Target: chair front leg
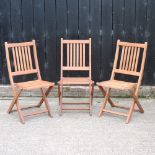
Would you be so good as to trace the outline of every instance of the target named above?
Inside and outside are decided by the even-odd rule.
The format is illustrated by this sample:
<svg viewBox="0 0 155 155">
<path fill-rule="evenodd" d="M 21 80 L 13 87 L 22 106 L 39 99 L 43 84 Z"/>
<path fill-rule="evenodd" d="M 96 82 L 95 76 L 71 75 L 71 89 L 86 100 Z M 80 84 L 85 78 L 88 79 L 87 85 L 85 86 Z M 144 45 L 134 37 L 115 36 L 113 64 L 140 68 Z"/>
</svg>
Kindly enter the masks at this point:
<svg viewBox="0 0 155 155">
<path fill-rule="evenodd" d="M 63 89 L 63 85 L 59 84 L 58 87 L 58 91 L 59 101 L 60 115 L 62 115 L 62 103 Z"/>
<path fill-rule="evenodd" d="M 22 91 L 22 89 L 18 92 L 19 93 L 15 92 L 15 89 L 13 93 L 14 93 L 14 97 L 12 102 L 7 112 L 10 113 L 12 112 L 12 110 L 18 99 L 18 98 L 20 95 Z"/>
<path fill-rule="evenodd" d="M 99 115 L 99 118 L 103 113 L 103 109 L 105 109 L 105 107 L 109 98 L 110 94 L 111 87 L 110 89 L 109 87 L 106 93 L 105 98 L 103 102 L 98 115 Z"/>
<path fill-rule="evenodd" d="M 42 97 L 45 103 L 46 109 L 48 110 L 48 114 L 51 118 L 52 116 L 52 115 L 50 111 L 50 107 L 47 99 L 43 89 L 41 87 Z"/>
<path fill-rule="evenodd" d="M 89 87 L 89 105 L 90 111 L 90 115 L 92 115 L 92 108 L 93 94 L 94 88 L 94 84 L 90 84 Z"/>
<path fill-rule="evenodd" d="M 102 86 L 98 86 L 102 93 L 104 97 L 106 96 L 106 92 Z M 109 104 L 113 107 L 115 107 L 115 105 L 111 99 L 110 98 L 109 96 L 108 100 Z"/>
<path fill-rule="evenodd" d="M 135 99 L 137 107 L 139 108 L 139 112 L 142 113 L 144 113 L 144 111 L 139 101 L 137 96 L 133 93 L 133 98 Z"/>
<path fill-rule="evenodd" d="M 54 86 L 50 86 L 46 91 L 45 94 L 46 98 L 48 96 L 50 92 L 53 87 Z M 37 106 L 38 107 L 40 107 L 42 104 L 44 100 L 43 97 L 42 98 L 39 102 Z"/>
<path fill-rule="evenodd" d="M 126 118 L 126 123 L 130 123 L 128 122 L 130 121 L 134 110 L 135 104 L 138 106 L 140 112 L 144 112 L 144 111 L 140 104 L 136 95 L 135 94 L 135 90 L 131 90 L 131 96 L 133 97 L 133 101 L 130 107 L 127 119 Z"/>
<path fill-rule="evenodd" d="M 16 101 L 16 105 L 19 117 L 22 124 L 25 124 L 25 120 L 20 107 L 18 100 Z"/>
</svg>

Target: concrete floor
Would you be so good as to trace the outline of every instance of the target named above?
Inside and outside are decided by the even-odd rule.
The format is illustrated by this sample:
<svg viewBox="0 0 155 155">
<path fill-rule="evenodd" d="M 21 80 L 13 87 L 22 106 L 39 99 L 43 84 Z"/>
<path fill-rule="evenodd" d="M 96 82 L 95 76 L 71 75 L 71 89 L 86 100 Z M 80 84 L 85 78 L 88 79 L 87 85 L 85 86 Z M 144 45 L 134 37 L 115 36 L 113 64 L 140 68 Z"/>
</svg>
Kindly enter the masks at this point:
<svg viewBox="0 0 155 155">
<path fill-rule="evenodd" d="M 0 155 L 108 155 L 155 155 L 155 99 L 139 99 L 146 113 L 142 114 L 136 112 L 134 113 L 131 121 L 128 125 L 124 123 L 125 119 L 124 117 L 117 116 L 113 116 L 109 114 L 105 113 L 103 117 L 99 118 L 97 115 L 102 99 L 100 98 L 94 99 L 93 116 L 89 116 L 88 112 L 81 111 L 75 112 L 77 111 L 64 112 L 62 116 L 59 116 L 58 111 L 58 99 L 49 98 L 51 110 L 53 114 L 53 118 L 50 118 L 45 114 L 39 116 L 26 118 L 26 122 L 25 126 L 20 123 L 16 112 L 9 115 L 6 112 L 11 100 L 4 98 L 0 100 Z M 38 98 L 22 98 L 20 102 L 25 105 L 33 104 L 38 101 Z M 125 104 L 129 104 L 131 99 L 113 99 L 117 102 L 122 102 Z M 79 100 L 78 98 L 73 100 Z"/>
</svg>

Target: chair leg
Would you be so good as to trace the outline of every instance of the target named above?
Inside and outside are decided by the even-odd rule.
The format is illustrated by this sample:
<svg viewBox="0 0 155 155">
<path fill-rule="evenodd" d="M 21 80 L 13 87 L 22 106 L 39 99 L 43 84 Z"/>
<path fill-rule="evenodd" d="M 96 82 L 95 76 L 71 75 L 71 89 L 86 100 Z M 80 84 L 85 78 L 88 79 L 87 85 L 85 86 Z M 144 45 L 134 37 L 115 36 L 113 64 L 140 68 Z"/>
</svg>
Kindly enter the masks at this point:
<svg viewBox="0 0 155 155">
<path fill-rule="evenodd" d="M 89 105 L 90 111 L 90 115 L 92 115 L 92 105 L 93 97 L 94 87 L 94 83 L 93 85 L 89 85 Z"/>
<path fill-rule="evenodd" d="M 104 97 L 106 96 L 106 92 L 102 86 L 99 86 L 99 88 L 101 91 Z M 109 96 L 108 101 L 111 106 L 111 107 L 115 107 L 115 105 L 111 99 L 110 98 Z"/>
<path fill-rule="evenodd" d="M 103 109 L 105 109 L 105 107 L 109 98 L 111 88 L 108 88 L 107 92 L 106 93 L 105 98 L 103 102 L 98 115 L 99 115 L 99 118 L 103 113 Z"/>
<path fill-rule="evenodd" d="M 134 109 L 136 103 L 138 107 L 140 112 L 144 112 L 144 111 L 140 104 L 136 95 L 135 94 L 135 90 L 130 92 L 132 93 L 131 94 L 134 100 L 133 101 L 133 102 L 130 107 L 127 119 L 126 118 L 126 123 L 129 123 L 129 120 L 130 122 Z"/>
<path fill-rule="evenodd" d="M 25 124 L 25 120 L 23 115 L 18 101 L 17 100 L 16 105 L 17 109 L 20 120 L 22 124 Z"/>
<path fill-rule="evenodd" d="M 62 115 L 62 102 L 63 90 L 63 86 L 62 85 L 58 85 L 58 91 L 59 101 L 60 115 Z"/>
<path fill-rule="evenodd" d="M 134 100 L 130 107 L 130 109 L 125 123 L 128 124 L 131 119 L 134 109 L 135 105 L 135 100 Z"/>
<path fill-rule="evenodd" d="M 47 97 L 53 87 L 54 86 L 50 86 L 46 91 L 45 93 L 46 97 Z M 40 107 L 42 104 L 44 100 L 43 97 L 39 102 L 37 106 L 38 107 Z"/>
<path fill-rule="evenodd" d="M 52 115 L 50 111 L 50 107 L 48 101 L 44 92 L 42 88 L 41 87 L 42 97 L 45 103 L 46 109 L 48 110 L 48 114 L 51 118 L 52 116 Z"/>
<path fill-rule="evenodd" d="M 10 113 L 11 113 L 13 108 L 16 103 L 16 102 L 18 99 L 18 98 L 20 95 L 22 91 L 22 88 L 17 94 L 14 90 L 14 98 L 7 112 Z"/>
<path fill-rule="evenodd" d="M 139 109 L 140 114 L 141 113 L 144 113 L 144 111 L 139 101 L 138 102 L 138 98 L 134 93 L 132 94 L 134 99 L 135 99 L 136 104 Z"/>
</svg>

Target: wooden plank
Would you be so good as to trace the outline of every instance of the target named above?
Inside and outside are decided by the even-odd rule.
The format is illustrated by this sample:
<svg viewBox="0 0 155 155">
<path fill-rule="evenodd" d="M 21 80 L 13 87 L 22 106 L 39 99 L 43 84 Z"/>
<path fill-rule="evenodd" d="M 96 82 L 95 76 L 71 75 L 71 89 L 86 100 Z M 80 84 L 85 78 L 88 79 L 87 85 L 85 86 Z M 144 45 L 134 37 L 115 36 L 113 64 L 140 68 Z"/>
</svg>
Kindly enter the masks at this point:
<svg viewBox="0 0 155 155">
<path fill-rule="evenodd" d="M 33 0 L 22 0 L 22 27 L 23 41 L 31 41 L 33 38 Z"/>
<path fill-rule="evenodd" d="M 136 0 L 136 42 L 140 42 L 144 43 L 145 39 L 145 35 L 146 23 L 147 23 L 146 18 L 147 14 L 146 16 L 146 8 L 147 10 L 146 5 L 146 0 Z"/>
<path fill-rule="evenodd" d="M 101 36 L 102 38 L 101 19 L 102 21 L 101 14 L 102 6 L 101 4 L 102 0 L 96 0 L 94 1 L 90 1 L 90 25 L 92 42 L 92 79 L 96 81 L 100 81 L 101 79 L 100 74 L 100 70 L 101 56 L 100 58 L 101 52 Z"/>
<path fill-rule="evenodd" d="M 16 56 L 14 48 L 10 49 L 12 50 L 13 58 L 13 62 L 15 70 L 16 71 L 17 71 L 17 67 Z"/>
<path fill-rule="evenodd" d="M 60 60 L 61 62 L 60 57 L 61 59 L 60 52 L 60 44 L 61 46 L 60 39 L 62 38 L 66 39 L 67 37 L 67 14 L 66 10 L 67 10 L 66 0 L 59 0 L 57 1 L 56 2 L 56 22 L 57 20 L 56 29 L 56 46 L 57 44 L 56 49 L 57 50 L 56 57 L 56 72 L 57 80 L 61 79 L 60 78 Z"/>
<path fill-rule="evenodd" d="M 113 44 L 116 44 L 117 39 L 124 40 L 124 24 L 123 26 L 124 20 L 124 10 L 125 12 L 124 7 L 124 0 L 113 0 L 113 4 L 112 2 L 113 6 Z"/>
<path fill-rule="evenodd" d="M 155 30 L 154 32 L 155 24 L 155 8 L 154 10 L 155 6 L 155 1 L 151 0 L 148 0 L 147 9 L 147 29 L 146 27 L 145 37 L 148 42 L 148 50 L 146 60 L 145 70 L 144 71 L 143 84 L 152 85 L 155 83 L 155 68 L 154 70 L 155 66 L 155 50 L 154 52 L 155 48 Z"/>
<path fill-rule="evenodd" d="M 56 41 L 56 10 L 55 5 L 56 7 L 56 1 L 48 0 L 46 0 L 45 3 L 45 51 L 46 55 L 45 60 L 46 67 L 45 68 L 46 75 L 45 79 L 47 80 L 56 82 L 57 81 L 56 72 L 57 67 L 56 54 L 57 56 L 56 46 L 57 42 Z M 58 52 L 60 52 L 59 50 Z"/>
<path fill-rule="evenodd" d="M 14 42 L 21 42 L 22 40 L 22 20 L 21 5 L 21 0 L 11 0 L 11 22 L 12 34 L 12 38 Z"/>
<path fill-rule="evenodd" d="M 124 3 L 125 1 L 125 6 L 124 21 L 124 41 L 125 41 L 135 42 L 135 38 L 136 22 L 135 17 L 136 13 L 135 11 L 136 7 L 135 9 L 136 5 L 135 0 L 125 0 Z"/>
<path fill-rule="evenodd" d="M 88 39 L 89 37 L 89 0 L 79 0 L 79 38 L 82 39 Z"/>
<path fill-rule="evenodd" d="M 6 41 L 10 42 L 11 40 L 11 24 L 10 19 L 11 15 L 10 17 L 11 12 L 10 7 L 10 1 L 2 0 L 1 0 L 0 5 L 0 45 L 1 43 L 0 50 L 0 83 L 1 81 L 4 85 L 5 84 L 9 83 L 8 73 L 6 59 L 5 53 L 4 42 Z"/>
<path fill-rule="evenodd" d="M 112 52 L 112 3 L 113 5 L 112 0 L 102 0 L 102 28 L 101 26 L 102 31 L 101 46 L 101 65 L 100 63 L 101 67 L 100 80 L 110 79 L 111 72 L 113 65 L 112 66 L 114 59 L 115 52 L 116 51 Z M 118 1 L 117 3 L 119 3 Z M 121 16 L 120 17 L 121 19 Z M 115 43 L 116 45 L 116 42 Z"/>
<path fill-rule="evenodd" d="M 68 11 L 67 15 L 67 19 L 68 23 L 67 28 L 67 35 L 69 39 L 78 39 L 79 35 L 78 37 L 78 0 L 74 1 L 72 0 L 68 0 L 66 1 L 67 3 L 67 13 Z"/>
<path fill-rule="evenodd" d="M 44 24 L 44 17 L 45 13 L 44 6 L 44 1 L 42 0 L 35 0 L 33 1 L 33 5 L 34 11 L 33 9 L 34 15 L 34 38 L 36 41 L 37 50 L 39 65 L 42 78 L 45 78 L 45 38 L 44 27 L 45 29 Z"/>
<path fill-rule="evenodd" d="M 32 41 L 33 37 L 34 39 L 33 34 L 33 0 L 22 0 L 22 7 L 21 5 L 22 9 L 22 31 L 23 39 L 24 43 L 26 40 L 26 42 L 28 41 Z M 24 76 L 24 81 L 31 80 L 35 77 L 32 75 L 27 75 L 29 76 Z M 26 68 L 27 66 L 29 70 L 30 69 L 29 66 L 30 65 L 26 63 Z M 28 62 L 30 61 L 25 61 Z M 24 55 L 26 56 L 28 55 Z M 28 57 L 24 57 L 26 58 Z M 32 42 L 31 43 L 32 45 Z M 24 48 L 25 50 L 25 47 Z"/>
</svg>

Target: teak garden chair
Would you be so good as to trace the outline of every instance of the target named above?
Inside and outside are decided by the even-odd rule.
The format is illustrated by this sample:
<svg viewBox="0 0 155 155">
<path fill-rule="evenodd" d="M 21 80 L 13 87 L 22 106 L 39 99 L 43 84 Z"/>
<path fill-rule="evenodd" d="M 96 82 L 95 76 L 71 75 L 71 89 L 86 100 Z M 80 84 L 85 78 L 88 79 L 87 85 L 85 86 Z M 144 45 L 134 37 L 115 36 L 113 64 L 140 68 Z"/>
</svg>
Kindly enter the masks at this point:
<svg viewBox="0 0 155 155">
<path fill-rule="evenodd" d="M 59 82 L 58 83 L 58 92 L 59 98 L 60 114 L 62 114 L 62 110 L 89 110 L 91 116 L 92 114 L 92 103 L 93 93 L 94 83 L 91 79 L 91 38 L 88 40 L 64 40 L 62 37 L 61 40 L 61 78 Z M 68 102 L 66 103 L 62 101 L 63 95 L 63 86 L 65 85 L 84 85 L 89 86 L 89 102 L 73 103 Z M 78 71 L 83 71 L 88 73 L 89 75 L 86 77 L 76 77 L 78 76 L 70 77 L 65 77 L 64 72 L 66 71 L 73 72 L 73 71 L 77 72 Z M 85 104 L 87 105 L 88 103 L 89 107 L 87 108 L 65 108 L 64 109 L 63 104 L 73 105 L 81 104 L 79 105 Z"/>
<path fill-rule="evenodd" d="M 54 85 L 55 84 L 51 82 L 43 81 L 41 78 L 38 61 L 37 57 L 37 53 L 36 49 L 35 40 L 32 40 L 32 42 L 14 43 L 9 43 L 5 42 L 6 57 L 8 70 L 10 82 L 12 87 L 13 93 L 14 98 L 8 110 L 8 113 L 12 113 L 10 112 L 14 111 L 13 108 L 16 104 L 16 106 L 19 116 L 21 123 L 25 123 L 25 121 L 24 117 L 28 116 L 41 114 L 44 113 L 48 113 L 49 117 L 53 116 L 51 114 L 49 105 L 47 100 L 47 96 Z M 39 103 L 38 105 L 29 107 L 22 108 L 20 107 L 18 99 L 21 94 L 23 90 L 32 90 L 34 89 L 40 89 L 40 90 L 42 94 L 42 98 Z M 32 74 L 36 75 L 37 79 L 35 80 L 23 82 L 16 82 L 15 83 L 14 78 L 18 76 L 29 75 Z M 30 108 L 39 107 L 40 107 L 43 102 L 45 102 L 46 109 L 40 112 L 34 112 L 30 114 L 27 114 L 23 115 L 22 110 Z M 46 92 L 45 93 L 45 89 L 47 88 Z"/>
<path fill-rule="evenodd" d="M 130 120 L 136 104 L 139 109 L 139 112 L 143 113 L 144 111 L 138 100 L 138 93 L 141 83 L 143 75 L 144 68 L 146 56 L 147 48 L 147 41 L 143 44 L 137 43 L 121 42 L 119 39 L 117 42 L 117 46 L 116 50 L 114 63 L 111 78 L 109 81 L 98 82 L 97 84 L 100 89 L 105 97 L 105 98 L 99 112 L 99 116 L 100 116 L 105 112 L 125 116 L 127 117 L 126 122 L 128 124 Z M 114 104 L 110 98 L 110 92 L 111 88 L 118 89 L 125 91 L 130 91 L 133 98 L 133 101 L 129 109 L 128 107 L 127 107 Z M 115 78 L 116 74 L 120 74 L 129 75 L 133 77 L 137 77 L 137 82 L 128 82 L 120 80 L 116 80 Z M 112 107 L 115 107 L 129 110 L 130 111 L 126 114 L 127 113 L 116 112 L 106 109 L 105 108 L 108 101 Z M 104 89 L 107 88 L 107 91 Z"/>
</svg>

